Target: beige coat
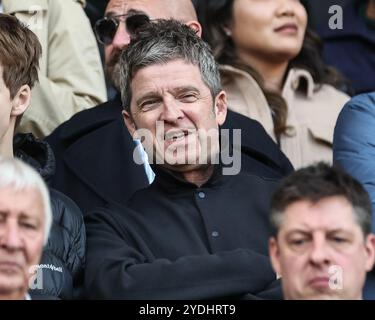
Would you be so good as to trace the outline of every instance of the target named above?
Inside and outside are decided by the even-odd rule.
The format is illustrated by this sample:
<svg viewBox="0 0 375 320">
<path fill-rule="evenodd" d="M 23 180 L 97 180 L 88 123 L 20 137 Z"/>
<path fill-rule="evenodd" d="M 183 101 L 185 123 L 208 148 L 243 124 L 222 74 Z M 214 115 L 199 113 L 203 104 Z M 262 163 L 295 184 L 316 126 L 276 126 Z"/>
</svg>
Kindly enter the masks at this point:
<svg viewBox="0 0 375 320">
<path fill-rule="evenodd" d="M 42 45 L 43 52 L 40 64 L 39 83 L 33 88 L 31 105 L 23 116 L 19 130 L 25 132 L 33 132 L 37 137 L 42 137 L 48 134 L 60 124 L 79 111 L 92 107 L 106 100 L 106 90 L 102 66 L 96 41 L 88 19 L 83 10 L 84 0 L 2 0 L 3 8 L 5 13 L 14 14 L 32 30 L 38 37 Z"/>
<path fill-rule="evenodd" d="M 290 160 L 296 169 L 303 167 L 318 161 L 325 161 L 332 164 L 332 148 L 334 127 L 340 110 L 349 99 L 347 95 L 328 85 L 323 85 L 318 91 L 311 75 L 307 71 L 300 69 L 292 69 L 287 76 L 283 89 L 282 94 L 288 105 L 287 125 L 291 128 L 288 132 L 289 135 L 282 135 L 280 142 L 280 147 Z M 263 93 L 256 81 L 247 73 L 229 66 L 220 66 L 223 86 L 228 95 L 228 107 L 232 110 L 259 121 L 264 127 L 270 136 L 276 141 L 273 129 L 273 123 L 269 106 Z M 296 91 L 302 78 L 307 82 L 307 88 L 305 92 Z"/>
</svg>

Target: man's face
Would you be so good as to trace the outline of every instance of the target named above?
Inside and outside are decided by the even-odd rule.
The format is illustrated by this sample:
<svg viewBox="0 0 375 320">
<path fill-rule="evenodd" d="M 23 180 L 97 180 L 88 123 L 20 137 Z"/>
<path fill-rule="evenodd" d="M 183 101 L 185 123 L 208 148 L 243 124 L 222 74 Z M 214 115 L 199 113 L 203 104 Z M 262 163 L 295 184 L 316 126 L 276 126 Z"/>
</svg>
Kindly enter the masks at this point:
<svg viewBox="0 0 375 320">
<path fill-rule="evenodd" d="M 314 204 L 308 201 L 298 201 L 288 206 L 284 212 L 282 224 L 277 237 L 270 240 L 270 253 L 273 266 L 276 272 L 281 275 L 285 299 L 361 299 L 366 272 L 372 269 L 374 262 L 374 235 L 370 235 L 365 239 L 362 231 L 355 219 L 353 208 L 345 198 L 338 196 L 323 199 Z"/>
<path fill-rule="evenodd" d="M 27 189 L 20 191 L 16 191 L 11 187 L 0 189 L 0 296 L 10 299 L 23 299 L 29 287 L 29 279 L 33 274 L 30 268 L 38 264 L 41 256 L 43 246 L 45 227 L 43 202 L 40 193 L 34 189 Z"/>
<path fill-rule="evenodd" d="M 175 171 L 187 171 L 192 170 L 210 162 L 212 155 L 217 155 L 219 150 L 218 127 L 224 122 L 226 115 L 226 97 L 224 92 L 219 93 L 214 100 L 209 89 L 202 79 L 199 67 L 181 60 L 175 60 L 161 65 L 157 64 L 146 67 L 136 72 L 131 82 L 132 97 L 130 106 L 131 117 L 125 112 L 125 122 L 131 134 L 136 138 L 135 129 L 146 129 L 151 137 L 151 143 L 147 145 L 144 143 L 145 148 L 149 155 L 150 159 L 162 159 L 163 163 L 155 162 L 166 166 Z"/>
<path fill-rule="evenodd" d="M 109 17 L 114 16 L 128 14 L 130 15 L 138 13 L 145 14 L 152 19 L 164 19 L 171 18 L 173 14 L 166 5 L 166 1 L 162 0 L 110 0 L 106 9 L 105 16 Z M 119 61 L 121 50 L 130 43 L 130 36 L 125 27 L 125 23 L 122 19 L 111 44 L 105 46 L 105 59 L 106 71 L 109 77 L 116 89 L 120 89 L 120 65 Z"/>
</svg>

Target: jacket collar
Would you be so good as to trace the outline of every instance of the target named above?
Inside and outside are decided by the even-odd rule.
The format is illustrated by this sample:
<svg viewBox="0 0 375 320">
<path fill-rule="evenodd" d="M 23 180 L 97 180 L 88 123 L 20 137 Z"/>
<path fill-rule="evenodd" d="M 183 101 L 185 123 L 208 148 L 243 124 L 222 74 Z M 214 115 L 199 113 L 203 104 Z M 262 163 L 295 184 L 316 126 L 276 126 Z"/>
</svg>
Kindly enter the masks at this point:
<svg viewBox="0 0 375 320">
<path fill-rule="evenodd" d="M 261 109 L 265 105 L 269 105 L 264 95 L 262 92 L 261 88 L 255 79 L 247 72 L 229 65 L 219 65 L 219 69 L 222 76 L 222 81 L 225 87 L 226 76 L 236 76 L 240 78 L 245 78 L 247 83 L 239 82 L 236 84 L 241 87 L 242 93 L 246 95 L 249 93 L 248 98 L 252 98 L 250 99 L 253 100 L 255 106 L 259 106 Z M 251 88 L 253 92 L 250 92 L 249 88 Z"/>
<path fill-rule="evenodd" d="M 63 140 L 68 141 L 74 140 L 91 132 L 105 125 L 114 121 L 121 120 L 122 122 L 122 104 L 120 94 L 117 94 L 114 99 L 111 100 L 97 106 L 80 112 L 75 115 L 68 121 L 61 125 L 61 130 L 58 136 Z"/>
<path fill-rule="evenodd" d="M 28 164 L 34 168 L 42 177 L 47 182 L 51 179 L 55 172 L 55 158 L 52 150 L 48 143 L 44 141 L 41 141 L 36 138 L 30 133 L 26 134 L 16 134 L 13 140 L 14 156 L 20 159 Z"/>
<path fill-rule="evenodd" d="M 270 108 L 263 91 L 253 77 L 248 73 L 242 70 L 226 65 L 220 66 L 220 70 L 223 75 L 223 81 L 224 87 L 227 80 L 229 80 L 228 85 L 230 89 L 231 83 L 234 83 L 236 88 L 235 90 L 239 90 L 241 97 L 244 101 L 237 105 L 235 100 L 235 98 L 228 107 L 250 118 L 254 118 L 260 121 L 268 134 L 276 142 L 276 137 L 273 129 L 274 125 Z M 286 101 L 293 101 L 298 90 L 298 95 L 303 95 L 308 99 L 312 98 L 316 86 L 312 76 L 307 70 L 296 68 L 291 68 L 287 73 L 281 94 Z M 291 121 L 291 117 L 288 117 L 288 121 Z M 229 94 L 229 101 L 231 98 Z"/>
<path fill-rule="evenodd" d="M 228 110 L 226 120 L 220 129 L 230 129 L 230 141 L 233 141 L 233 129 L 241 129 L 241 151 L 242 159 L 246 159 L 248 157 L 263 163 L 279 172 L 283 172 L 283 174 L 290 173 L 293 169 L 292 165 L 277 145 L 267 133 L 262 125 L 257 121 L 235 112 Z"/>
<path fill-rule="evenodd" d="M 200 187 L 196 186 L 196 185 L 185 180 L 179 172 L 173 171 L 162 166 L 153 164 L 151 166 L 155 174 L 155 185 L 159 185 L 163 188 L 169 193 L 179 193 L 182 191 L 189 191 L 207 187 L 216 187 L 221 185 L 224 181 L 223 169 L 227 166 L 221 162 L 221 155 L 224 151 L 228 154 L 233 155 L 233 147 L 231 143 L 223 145 L 225 144 L 221 142 L 221 135 L 220 138 L 220 147 L 219 164 L 213 164 L 214 168 L 211 176 L 206 183 L 205 183 Z"/>
<path fill-rule="evenodd" d="M 300 93 L 304 94 L 310 100 L 313 96 L 315 88 L 315 84 L 312 76 L 307 70 L 296 68 L 291 68 L 288 73 L 283 87 L 282 94 L 283 98 L 288 98 L 287 96 L 292 93 L 294 94 L 297 90 Z M 301 86 L 302 81 L 304 81 L 306 85 L 305 86 Z"/>
<path fill-rule="evenodd" d="M 306 70 L 298 68 L 291 68 L 288 73 L 283 87 L 282 93 L 283 97 L 285 93 L 292 91 L 294 92 L 301 89 L 300 85 L 302 80 L 306 81 L 305 91 L 301 91 L 310 99 L 314 93 L 315 85 L 312 75 Z M 227 65 L 220 65 L 220 71 L 226 74 L 233 74 L 238 75 L 245 78 L 251 82 L 251 86 L 257 88 L 261 93 L 261 89 L 260 87 L 253 77 L 246 72 L 237 68 Z M 267 106 L 268 104 L 264 98 L 264 102 Z M 264 96 L 263 94 L 260 96 Z"/>
<path fill-rule="evenodd" d="M 218 164 L 214 165 L 214 169 L 212 174 L 208 181 L 200 187 L 196 186 L 196 185 L 185 180 L 180 173 L 171 170 L 164 167 L 160 165 L 152 165 L 152 169 L 153 169 L 156 175 L 152 187 L 160 187 L 169 194 L 175 195 L 193 191 L 198 190 L 202 188 L 211 188 L 218 187 L 224 183 L 224 177 L 222 173 L 222 164 Z"/>
<path fill-rule="evenodd" d="M 142 188 L 149 184 L 143 166 L 134 164 L 133 157 L 133 153 L 136 145 L 126 128 L 122 118 L 121 112 L 122 108 L 120 99 L 118 95 L 115 99 L 93 108 L 81 112 L 77 114 L 70 120 L 64 124 L 59 136 L 59 140 L 62 139 L 62 143 L 67 146 L 63 155 L 63 160 L 67 167 L 73 172 L 75 176 L 106 202 L 112 202 L 115 198 L 119 203 L 123 197 L 124 191 L 118 184 L 119 181 L 129 185 L 129 188 Z M 116 175 L 116 182 L 113 181 L 113 175 Z M 128 170 L 132 170 L 131 174 Z"/>
</svg>

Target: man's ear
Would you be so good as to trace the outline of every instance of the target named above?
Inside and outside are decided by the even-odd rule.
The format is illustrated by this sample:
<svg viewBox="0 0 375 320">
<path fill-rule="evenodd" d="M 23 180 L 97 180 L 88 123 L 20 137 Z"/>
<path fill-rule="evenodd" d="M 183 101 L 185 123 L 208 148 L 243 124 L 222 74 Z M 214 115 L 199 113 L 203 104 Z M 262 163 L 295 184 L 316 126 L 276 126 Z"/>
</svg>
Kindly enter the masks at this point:
<svg viewBox="0 0 375 320">
<path fill-rule="evenodd" d="M 216 97 L 215 100 L 215 104 L 214 109 L 217 122 L 220 127 L 225 121 L 227 113 L 227 97 L 225 91 L 222 90 Z"/>
<path fill-rule="evenodd" d="M 122 113 L 125 124 L 131 136 L 134 137 L 135 132 L 136 130 L 136 126 L 131 115 L 130 115 L 128 111 L 124 110 L 123 109 Z"/>
<path fill-rule="evenodd" d="M 375 235 L 371 233 L 371 234 L 368 235 L 366 241 L 366 256 L 367 254 L 366 263 L 366 271 L 370 271 L 373 269 L 375 261 Z"/>
<path fill-rule="evenodd" d="M 29 105 L 31 100 L 31 90 L 29 86 L 27 85 L 22 85 L 14 97 L 12 101 L 12 105 L 11 116 L 17 117 L 21 115 L 25 112 Z"/>
<path fill-rule="evenodd" d="M 275 237 L 271 237 L 269 240 L 269 253 L 273 269 L 278 276 L 279 278 L 282 274 L 281 270 L 280 257 L 280 253 L 278 243 L 276 238 Z"/>
<path fill-rule="evenodd" d="M 193 29 L 197 35 L 197 36 L 201 37 L 202 35 L 202 28 L 199 22 L 194 20 L 187 22 L 186 25 Z"/>
</svg>

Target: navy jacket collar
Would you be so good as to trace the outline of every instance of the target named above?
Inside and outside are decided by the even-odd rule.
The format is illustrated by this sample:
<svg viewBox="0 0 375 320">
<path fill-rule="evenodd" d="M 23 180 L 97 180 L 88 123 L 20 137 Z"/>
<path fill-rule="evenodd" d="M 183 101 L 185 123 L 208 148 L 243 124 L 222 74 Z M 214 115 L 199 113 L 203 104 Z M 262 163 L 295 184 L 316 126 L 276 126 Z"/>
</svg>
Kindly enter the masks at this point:
<svg viewBox="0 0 375 320">
<path fill-rule="evenodd" d="M 122 120 L 122 103 L 119 93 L 115 98 L 93 108 L 84 111 L 84 113 L 78 113 L 62 126 L 60 134 L 60 138 L 64 140 L 76 139 L 74 137 L 80 137 L 103 126 L 108 123 L 112 122 L 115 120 Z M 84 121 L 81 120 L 84 118 Z"/>
</svg>

